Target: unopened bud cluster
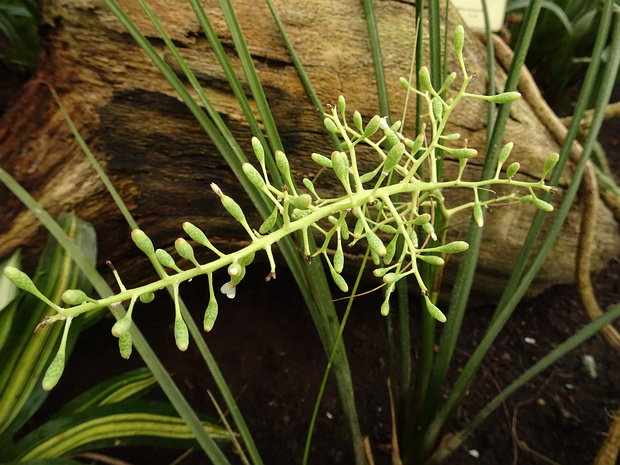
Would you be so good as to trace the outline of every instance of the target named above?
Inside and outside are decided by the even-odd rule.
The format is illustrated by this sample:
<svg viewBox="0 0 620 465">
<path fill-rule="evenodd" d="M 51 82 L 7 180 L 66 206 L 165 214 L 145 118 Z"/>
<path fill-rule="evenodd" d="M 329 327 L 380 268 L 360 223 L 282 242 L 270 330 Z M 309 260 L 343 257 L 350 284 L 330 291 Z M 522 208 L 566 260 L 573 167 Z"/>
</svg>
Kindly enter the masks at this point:
<svg viewBox="0 0 620 465">
<path fill-rule="evenodd" d="M 357 244 L 367 246 L 375 268 L 372 274 L 382 281 L 385 297 L 380 312 L 386 316 L 390 310 L 390 296 L 401 279 L 411 277 L 418 283 L 429 313 L 442 323 L 446 318 L 434 302 L 417 266 L 422 262 L 439 267 L 444 266 L 446 255 L 467 251 L 469 245 L 463 241 L 446 242 L 444 227 L 437 232 L 434 217 L 439 211 L 446 222 L 456 212 L 469 210 L 478 226 L 484 225 L 484 209 L 490 204 L 513 198 L 532 203 L 541 210 L 551 211 L 553 207 L 535 195 L 534 189 L 550 191 L 543 181 L 558 160 L 557 154 L 551 155 L 544 165 L 541 179 L 535 183 L 516 180 L 520 164 L 515 162 L 504 168 L 513 146 L 510 142 L 501 149 L 494 178 L 486 180 L 465 182 L 462 177 L 467 164 L 479 152 L 465 143 L 459 144 L 460 134 L 443 134 L 447 121 L 456 106 L 465 98 L 479 98 L 498 103 L 512 102 L 520 96 L 515 91 L 489 97 L 469 94 L 466 89 L 472 77 L 467 75 L 462 55 L 464 36 L 460 26 L 454 36 L 455 51 L 461 65 L 462 83 L 458 89 L 452 90 L 458 74 L 450 73 L 439 89 L 434 89 L 427 67 L 422 67 L 419 72 L 422 89 L 415 89 L 402 79 L 403 88 L 422 96 L 428 109 L 426 125 L 423 132 L 406 137 L 400 121 L 389 125 L 387 118 L 375 114 L 365 125 L 362 115 L 357 111 L 352 114 L 352 126 L 348 124 L 345 99 L 341 96 L 330 113 L 323 116 L 325 128 L 342 139 L 340 147 L 328 155 L 313 153 L 311 159 L 340 182 L 342 193 L 323 197 L 313 180 L 304 178 L 299 186 L 292 174 L 287 154 L 275 151 L 274 161 L 285 185 L 274 185 L 268 172 L 266 158 L 270 156 L 257 138 L 252 138 L 252 146 L 259 168 L 247 162 L 242 165 L 243 173 L 255 188 L 274 204 L 272 211 L 256 229 L 249 224 L 241 206 L 214 183 L 210 186 L 220 200 L 222 206 L 247 232 L 251 244 L 233 253 L 226 254 L 217 249 L 198 226 L 188 222 L 182 224 L 187 237 L 175 240 L 174 253 L 192 265 L 184 271 L 168 251 L 156 248 L 144 231 L 134 230 L 130 236 L 137 247 L 160 269 L 161 279 L 135 289 L 126 289 L 114 269 L 121 292 L 113 296 L 93 301 L 80 290 L 66 290 L 62 297 L 68 308 L 57 307 L 38 291 L 28 276 L 9 266 L 4 272 L 16 285 L 36 295 L 55 309 L 57 314 L 46 319 L 43 324 L 71 318 L 88 311 L 126 301 L 130 301 L 127 314 L 113 325 L 112 334 L 119 339 L 119 349 L 123 357 L 130 357 L 132 346 L 131 337 L 132 315 L 136 302 L 150 303 L 156 290 L 169 286 L 173 289 L 175 307 L 174 336 L 180 350 L 187 349 L 189 342 L 188 328 L 180 312 L 179 285 L 201 274 L 208 277 L 209 299 L 204 315 L 204 330 L 211 331 L 218 315 L 218 304 L 214 284 L 214 272 L 225 269 L 228 276 L 219 290 L 229 298 L 233 298 L 257 252 L 266 252 L 271 267 L 266 280 L 275 279 L 275 262 L 270 248 L 284 237 L 298 233 L 307 262 L 322 256 L 335 285 L 344 293 L 350 290 L 343 272 L 347 261 L 346 249 Z M 528 192 L 519 198 L 514 194 L 481 201 L 478 192 L 498 183 L 524 188 Z M 471 202 L 450 208 L 445 204 L 443 191 L 450 188 L 470 189 Z M 453 158 L 459 165 L 458 175 L 449 181 L 440 178 L 439 162 L 441 158 Z M 357 154 L 359 145 L 369 146 L 374 152 L 376 165 L 362 170 Z M 210 250 L 216 258 L 206 263 L 199 262 L 193 249 L 196 245 Z M 58 377 L 64 362 L 64 345 L 63 350 L 52 364 L 50 379 Z M 317 239 L 317 246 L 311 247 L 310 235 Z M 451 98 L 444 97 L 448 90 L 454 94 Z"/>
</svg>

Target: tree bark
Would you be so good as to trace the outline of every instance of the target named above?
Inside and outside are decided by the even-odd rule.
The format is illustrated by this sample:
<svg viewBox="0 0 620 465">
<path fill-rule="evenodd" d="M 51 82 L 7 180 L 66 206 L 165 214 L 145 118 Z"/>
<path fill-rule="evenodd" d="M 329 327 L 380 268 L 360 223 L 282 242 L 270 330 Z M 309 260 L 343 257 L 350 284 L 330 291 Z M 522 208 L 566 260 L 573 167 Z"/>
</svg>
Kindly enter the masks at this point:
<svg viewBox="0 0 620 465">
<path fill-rule="evenodd" d="M 70 209 L 94 224 L 99 237 L 100 261 L 112 260 L 128 283 L 142 282 L 154 276 L 129 238 L 129 229 L 77 144 L 43 82 L 56 88 L 79 130 L 108 173 L 140 225 L 159 247 L 169 247 L 182 232 L 181 223 L 188 220 L 201 227 L 218 247 L 229 250 L 244 245 L 248 239 L 241 227 L 224 211 L 208 184 L 215 182 L 242 205 L 253 227 L 261 223 L 225 162 L 208 137 L 165 80 L 101 0 L 43 0 L 42 5 L 46 28 L 47 50 L 36 79 L 24 87 L 22 97 L 0 119 L 0 163 L 55 216 Z M 321 100 L 328 105 L 344 94 L 349 111 L 358 110 L 367 122 L 378 110 L 373 67 L 361 3 L 356 0 L 329 1 L 281 0 L 274 3 Z M 312 152 L 330 154 L 332 149 L 316 111 L 306 95 L 265 3 L 239 0 L 234 5 L 297 179 L 314 176 L 319 170 L 309 157 Z M 181 0 L 148 2 L 166 30 L 170 34 L 250 160 L 255 162 L 250 145 L 251 134 L 231 91 L 188 3 Z M 487 300 L 499 293 L 525 236 L 534 210 L 529 204 L 492 208 L 485 217 L 485 236 L 475 288 L 479 299 Z M 409 75 L 414 11 L 413 4 L 391 0 L 380 2 L 377 14 L 393 120 L 402 118 L 405 96 L 397 78 Z M 505 140 L 516 142 L 511 159 L 520 161 L 523 178 L 538 178 L 545 158 L 560 147 L 541 123 L 527 101 L 514 102 Z M 5 257 L 17 247 L 25 247 L 27 258 L 41 250 L 44 232 L 34 218 L 4 187 L 0 187 L 0 257 Z M 579 206 L 575 206 L 532 291 L 538 292 L 552 284 L 572 282 L 579 227 Z M 486 109 L 483 101 L 469 100 L 457 109 L 446 132 L 458 132 L 481 154 L 469 164 L 469 177 L 477 177 L 484 158 Z M 600 203 L 596 243 L 593 253 L 593 270 L 599 269 L 620 250 L 618 227 L 610 212 Z M 487 81 L 484 49 L 474 35 L 466 34 L 465 59 L 469 73 L 476 73 L 469 90 L 484 94 Z M 118 2 L 176 72 L 177 66 L 135 1 Z M 243 74 L 217 0 L 203 2 L 210 19 L 241 79 Z M 454 221 L 451 235 L 462 238 L 470 220 L 466 213 Z M 471 201 L 471 192 L 449 193 L 449 203 Z M 318 184 L 323 192 L 336 189 L 334 180 L 322 175 Z M 446 178 L 455 174 L 458 163 L 446 161 Z M 448 70 L 460 70 L 451 51 Z M 450 35 L 459 19 L 450 14 Z M 563 176 L 562 187 L 571 180 L 571 168 Z M 554 195 L 556 205 L 563 197 L 563 187 Z M 412 128 L 413 115 L 408 111 L 406 127 Z M 498 69 L 496 79 L 503 84 L 503 72 Z"/>
</svg>

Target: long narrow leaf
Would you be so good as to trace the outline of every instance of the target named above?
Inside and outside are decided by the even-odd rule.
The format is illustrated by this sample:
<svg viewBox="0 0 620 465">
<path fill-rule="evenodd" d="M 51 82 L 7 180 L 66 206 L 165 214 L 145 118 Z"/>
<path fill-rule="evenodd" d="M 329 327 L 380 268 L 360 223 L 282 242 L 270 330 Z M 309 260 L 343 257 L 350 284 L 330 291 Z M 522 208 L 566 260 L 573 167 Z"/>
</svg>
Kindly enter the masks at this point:
<svg viewBox="0 0 620 465">
<path fill-rule="evenodd" d="M 620 317 L 620 304 L 617 304 L 600 317 L 585 326 L 523 373 L 475 415 L 465 428 L 454 435 L 450 439 L 445 445 L 441 446 L 432 458 L 426 465 L 435 465 L 443 462 L 450 454 L 456 450 L 478 425 L 483 421 L 509 397 L 517 390 L 571 351 L 596 334 L 604 327 Z"/>
<path fill-rule="evenodd" d="M 85 450 L 126 445 L 152 445 L 172 447 L 191 447 L 196 445 L 194 434 L 181 418 L 174 416 L 174 411 L 169 404 L 141 401 L 118 403 L 95 407 L 74 414 L 53 419 L 19 441 L 10 452 L 12 459 L 22 461 L 38 458 L 54 458 Z M 210 421 L 202 421 L 201 426 L 209 436 L 220 442 L 229 440 L 229 433 L 223 428 Z"/>
<path fill-rule="evenodd" d="M 147 342 L 134 324 L 131 329 L 131 334 L 134 345 L 144 361 L 156 378 L 162 389 L 179 414 L 192 430 L 199 444 L 209 453 L 216 464 L 225 464 L 229 463 L 221 451 L 205 431 L 195 412 L 191 408 Z M 62 229 L 47 212 L 36 201 L 31 195 L 4 170 L 0 168 L 0 181 L 12 191 L 28 209 L 32 211 L 39 220 L 69 254 L 101 297 L 114 294 L 103 278 L 80 250 L 66 235 Z M 115 309 L 122 317 L 125 311 L 119 306 Z"/>
<path fill-rule="evenodd" d="M 31 294 L 26 294 L 18 304 L 17 316 L 12 320 L 7 342 L 0 353 L 0 365 L 3 369 L 0 373 L 0 443 L 5 442 L 30 418 L 48 395 L 40 386 L 46 368 L 54 356 L 64 328 L 59 324 L 34 333 L 36 327 L 50 311 L 49 307 Z M 42 256 L 34 279 L 35 285 L 55 303 L 60 304 L 62 292 L 68 288 L 82 287 L 86 292 L 90 291 L 88 282 L 79 274 L 79 270 L 56 240 L 50 238 Z M 95 234 L 91 225 L 80 220 L 74 214 L 60 216 L 59 221 L 63 235 L 85 254 L 89 263 L 94 263 L 96 250 Z M 69 354 L 79 331 L 79 324 L 75 324 L 72 331 L 68 349 Z"/>
<path fill-rule="evenodd" d="M 617 26 L 620 22 L 620 14 L 616 14 L 614 21 L 616 25 L 610 61 L 613 65 L 608 69 L 598 95 L 597 108 L 601 109 L 594 117 L 592 127 L 584 145 L 584 151 L 574 173 L 574 178 L 565 195 L 561 205 L 557 210 L 552 226 L 543 241 L 528 271 L 524 276 L 516 290 L 507 300 L 503 307 L 498 306 L 495 317 L 488 329 L 483 339 L 463 370 L 443 408 L 429 429 L 428 435 L 429 441 L 436 442 L 440 436 L 445 421 L 453 416 L 457 407 L 464 395 L 488 348 L 519 301 L 522 297 L 537 273 L 560 230 L 563 222 L 571 206 L 578 189 L 581 176 L 590 152 L 595 142 L 603 116 L 602 108 L 609 99 L 620 57 L 620 39 Z M 598 39 L 605 42 L 610 24 L 613 2 L 608 1 L 604 12 Z M 596 73 L 597 64 L 594 59 L 589 72 Z"/>
<path fill-rule="evenodd" d="M 369 37 L 374 68 L 379 102 L 379 107 L 380 115 L 388 118 L 389 122 L 391 117 L 387 87 L 383 63 L 383 58 L 381 50 L 380 41 L 374 9 L 373 0 L 362 0 Z"/>
<path fill-rule="evenodd" d="M 92 407 L 121 402 L 130 399 L 134 400 L 148 392 L 152 386 L 156 384 L 155 378 L 147 367 L 143 367 L 138 369 L 127 372 L 115 377 L 105 380 L 94 387 L 79 395 L 64 405 L 60 410 L 55 413 L 54 417 L 61 417 L 66 415 L 84 411 Z"/>
</svg>

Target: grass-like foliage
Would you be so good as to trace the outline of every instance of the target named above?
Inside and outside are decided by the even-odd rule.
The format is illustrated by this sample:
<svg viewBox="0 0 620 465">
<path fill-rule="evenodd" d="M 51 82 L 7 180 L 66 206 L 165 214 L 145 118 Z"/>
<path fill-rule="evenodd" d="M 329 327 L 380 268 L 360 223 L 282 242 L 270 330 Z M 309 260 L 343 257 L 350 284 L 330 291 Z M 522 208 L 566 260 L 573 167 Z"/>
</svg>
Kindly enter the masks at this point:
<svg viewBox="0 0 620 465">
<path fill-rule="evenodd" d="M 464 252 L 469 247 L 466 241 L 455 241 L 429 247 L 430 240 L 437 241 L 434 223 L 435 213 L 440 210 L 443 218 L 449 218 L 454 212 L 469 208 L 479 226 L 483 225 L 483 209 L 489 204 L 517 198 L 523 202 L 533 202 L 540 210 L 551 211 L 554 207 L 536 196 L 535 190 L 552 191 L 543 181 L 558 159 L 558 154 L 551 155 L 541 168 L 541 178 L 533 183 L 514 179 L 520 165 L 516 161 L 503 170 L 513 145 L 508 144 L 502 149 L 494 178 L 472 182 L 462 179 L 469 159 L 477 156 L 477 150 L 460 141 L 459 134 L 444 135 L 444 128 L 454 108 L 467 98 L 480 98 L 497 103 L 508 103 L 520 97 L 516 91 L 492 96 L 473 95 L 465 92 L 470 81 L 462 58 L 463 28 L 457 27 L 454 38 L 454 47 L 461 66 L 462 82 L 452 99 L 440 96 L 456 82 L 457 73 L 450 74 L 439 89 L 433 89 L 427 68 L 421 68 L 419 75 L 425 91 L 416 90 L 403 80 L 403 87 L 420 95 L 427 103 L 426 130 L 410 138 L 400 132 L 400 121 L 388 126 L 386 118 L 375 115 L 365 125 L 358 111 L 348 116 L 343 96 L 324 118 L 325 129 L 341 138 L 341 148 L 328 157 L 317 153 L 311 155 L 314 162 L 334 174 L 342 186 L 341 196 L 325 198 L 310 179 L 302 179 L 303 188 L 293 179 L 287 157 L 281 150 L 275 153 L 276 164 L 286 184 L 282 186 L 273 186 L 265 164 L 264 148 L 256 137 L 252 142 L 259 169 L 248 163 L 242 165 L 246 178 L 273 203 L 273 211 L 257 229 L 249 224 L 240 206 L 215 184 L 211 186 L 224 208 L 245 229 L 251 240 L 251 244 L 228 255 L 217 249 L 199 227 L 188 222 L 183 224 L 184 232 L 197 244 L 213 251 L 219 257 L 203 265 L 196 260 L 192 244 L 184 238 L 176 239 L 175 246 L 178 255 L 195 265 L 186 271 L 178 267 L 173 257 L 163 249 L 156 249 L 146 233 L 136 228 L 131 237 L 139 249 L 168 270 L 162 278 L 143 286 L 127 290 L 114 269 L 121 292 L 107 298 L 93 299 L 80 289 L 68 289 L 61 296 L 68 307 L 63 308 L 48 300 L 24 273 L 13 267 L 5 268 L 4 273 L 15 285 L 37 296 L 57 312 L 41 321 L 40 328 L 62 320 L 67 334 L 72 319 L 84 313 L 130 301 L 127 313 L 113 325 L 112 334 L 118 338 L 121 355 L 128 359 L 132 350 L 130 331 L 133 311 L 138 300 L 146 304 L 153 300 L 155 291 L 171 286 L 174 290 L 175 312 L 174 336 L 179 350 L 186 350 L 189 343 L 188 329 L 179 308 L 179 285 L 199 275 L 209 275 L 210 299 L 204 315 L 204 330 L 211 331 L 219 312 L 212 274 L 226 267 L 230 280 L 220 290 L 231 299 L 258 251 L 265 251 L 271 266 L 266 280 L 275 279 L 276 267 L 271 248 L 284 237 L 300 232 L 303 238 L 303 251 L 307 261 L 322 255 L 336 285 L 345 293 L 350 289 L 342 273 L 345 261 L 344 244 L 351 246 L 364 241 L 377 268 L 372 273 L 386 285 L 381 313 L 387 316 L 390 310 L 390 296 L 399 280 L 411 274 L 416 278 L 430 316 L 445 323 L 446 317 L 433 301 L 418 266 L 420 262 L 442 267 L 445 254 Z M 480 201 L 477 190 L 506 183 L 523 189 L 522 195 L 511 194 Z M 42 381 L 45 389 L 50 389 L 59 381 L 64 365 L 64 344 Z M 471 202 L 450 207 L 445 204 L 443 191 L 451 187 L 471 190 Z M 459 169 L 455 179 L 438 179 L 439 154 L 458 160 Z M 362 173 L 356 151 L 363 145 L 370 147 L 375 155 L 376 168 Z M 315 248 L 309 239 L 310 234 L 320 238 Z"/>
<path fill-rule="evenodd" d="M 217 147 L 264 222 L 250 225 L 240 205 L 213 182 L 212 189 L 224 208 L 249 235 L 250 245 L 226 254 L 208 240 L 209 231 L 187 222 L 182 226 L 186 236 L 175 241 L 176 253 L 183 261 L 156 247 L 136 222 L 75 127 L 59 99 L 58 104 L 79 143 L 130 225 L 133 241 L 153 265 L 159 277 L 148 284 L 127 290 L 116 269 L 112 268 L 120 289 L 114 294 L 93 267 L 89 267 L 48 214 L 1 168 L 0 179 L 33 211 L 92 282 L 100 298 L 91 298 L 82 288 L 38 289 L 30 278 L 16 267 L 5 266 L 5 276 L 53 309 L 38 325 L 59 333 L 60 349 L 42 381 L 46 390 L 54 387 L 63 373 L 66 342 L 76 335 L 76 326 L 97 310 L 108 306 L 118 321 L 111 328 L 124 358 L 137 350 L 209 459 L 218 464 L 230 463 L 175 385 L 131 319 L 138 302 L 149 304 L 157 291 L 166 288 L 173 298 L 175 311 L 174 335 L 179 349 L 186 350 L 191 337 L 215 380 L 243 444 L 236 446 L 245 463 L 263 464 L 243 417 L 200 331 L 180 297 L 180 284 L 206 273 L 210 292 L 202 327 L 212 331 L 218 315 L 218 298 L 233 298 L 256 254 L 268 255 L 267 282 L 277 275 L 272 247 L 278 247 L 299 287 L 329 360 L 308 432 L 303 462 L 307 463 L 314 424 L 329 372 L 334 374 L 356 465 L 371 464 L 356 410 L 355 392 L 342 336 L 354 299 L 350 298 L 343 318 L 336 313 L 328 283 L 329 277 L 341 291 L 354 297 L 367 260 L 374 262 L 373 272 L 385 297 L 380 309 L 388 328 L 390 359 L 400 359 L 400 374 L 393 365 L 390 374 L 394 429 L 394 463 L 431 465 L 445 460 L 486 417 L 517 389 L 620 314 L 620 305 L 585 327 L 532 366 L 481 409 L 462 430 L 452 433 L 452 422 L 491 344 L 538 272 L 569 211 L 602 120 L 602 110 L 596 114 L 573 175 L 548 229 L 542 227 L 544 215 L 553 209 L 550 196 L 565 166 L 587 102 L 595 97 L 600 110 L 607 104 L 620 59 L 620 13 L 612 14 L 614 1 L 606 0 L 593 54 L 566 141 L 558 154 L 551 154 L 541 167 L 539 180 L 525 182 L 518 178 L 519 162 L 508 162 L 513 143 L 502 145 L 511 102 L 518 98 L 517 82 L 543 0 L 529 2 L 503 93 L 495 96 L 493 58 L 489 58 L 489 95 L 473 95 L 466 91 L 471 80 L 462 57 L 464 29 L 457 26 L 451 45 L 460 67 L 450 74 L 445 70 L 447 51 L 441 37 L 439 1 L 428 2 L 430 59 L 422 64 L 422 49 L 426 38 L 419 26 L 414 67 L 416 81 L 401 79 L 402 87 L 416 100 L 416 128 L 408 128 L 399 122 L 391 123 L 377 27 L 371 0 L 363 0 L 380 103 L 378 113 L 368 119 L 346 107 L 344 96 L 323 112 L 324 124 L 335 145 L 332 154 L 307 154 L 318 166 L 318 175 L 312 179 L 294 179 L 274 120 L 230 1 L 219 1 L 260 117 L 259 125 L 244 90 L 200 2 L 189 1 L 243 111 L 252 134 L 253 157 L 247 158 L 171 39 L 143 0 L 139 3 L 198 97 L 194 98 L 177 74 L 114 0 L 105 3 L 171 85 Z M 444 389 L 471 289 L 482 238 L 485 208 L 491 204 L 508 201 L 516 209 L 520 201 L 534 204 L 538 210 L 496 312 L 473 353 L 443 398 Z M 471 148 L 458 134 L 444 133 L 453 110 L 473 98 L 487 100 L 489 109 L 487 146 Z M 438 285 L 447 254 L 463 253 L 445 313 L 436 306 Z M 314 106 L 322 108 L 272 4 L 266 0 Z M 409 292 L 421 292 L 420 336 L 416 349 L 411 348 Z M 447 241 L 447 233 L 453 214 L 470 211 L 472 218 L 465 240 Z M 355 283 L 349 283 L 353 262 L 345 252 L 350 245 L 355 254 L 366 252 Z M 613 18 L 614 25 L 607 70 L 598 72 Z M 468 169 L 469 160 L 478 155 L 478 149 L 485 153 L 479 178 Z M 198 261 L 197 247 L 207 247 L 216 257 L 205 264 Z M 213 288 L 214 274 L 227 272 L 230 280 L 219 289 Z M 459 204 L 449 205 L 447 193 L 454 188 L 464 193 Z M 416 2 L 416 23 L 422 24 L 423 2 Z M 493 188 L 500 185 L 511 187 L 508 195 L 496 195 Z M 445 162 L 450 161 L 459 169 L 449 178 Z M 435 330 L 440 321 L 445 322 L 439 338 Z M 53 297 L 62 294 L 63 305 Z M 396 321 L 400 334 L 391 330 Z"/>
</svg>

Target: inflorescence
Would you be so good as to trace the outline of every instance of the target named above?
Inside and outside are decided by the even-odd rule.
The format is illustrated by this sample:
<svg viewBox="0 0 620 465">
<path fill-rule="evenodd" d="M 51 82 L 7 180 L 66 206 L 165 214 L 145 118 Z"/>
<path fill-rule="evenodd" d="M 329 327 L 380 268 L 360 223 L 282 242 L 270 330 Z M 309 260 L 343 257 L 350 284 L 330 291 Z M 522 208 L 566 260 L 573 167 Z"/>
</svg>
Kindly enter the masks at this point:
<svg viewBox="0 0 620 465">
<path fill-rule="evenodd" d="M 100 299 L 91 299 L 81 290 L 66 290 L 61 298 L 69 306 L 64 308 L 48 300 L 25 273 L 13 267 L 6 267 L 5 274 L 15 285 L 34 294 L 55 310 L 56 314 L 47 317 L 36 329 L 65 320 L 65 330 L 58 354 L 48 369 L 43 384 L 49 390 L 58 382 L 64 367 L 64 348 L 71 320 L 83 313 L 129 301 L 128 313 L 113 325 L 112 334 L 119 338 L 120 355 L 128 359 L 132 350 L 130 331 L 133 310 L 137 301 L 148 303 L 153 300 L 155 291 L 172 285 L 175 307 L 174 335 L 179 350 L 187 349 L 189 341 L 188 329 L 181 315 L 179 300 L 179 285 L 199 275 L 207 274 L 210 296 L 204 316 L 203 326 L 206 331 L 212 330 L 218 314 L 218 307 L 212 274 L 226 266 L 230 280 L 219 290 L 232 299 L 257 251 L 265 251 L 271 267 L 266 280 L 275 279 L 275 263 L 271 247 L 284 237 L 296 233 L 301 234 L 304 255 L 308 261 L 322 255 L 334 282 L 342 292 L 348 292 L 348 285 L 342 274 L 345 264 L 344 243 L 350 246 L 366 241 L 375 267 L 373 274 L 382 280 L 385 290 L 381 313 L 388 315 L 390 296 L 399 280 L 413 274 L 420 288 L 430 314 L 439 321 L 445 321 L 445 316 L 433 302 L 418 267 L 419 261 L 442 267 L 446 255 L 465 251 L 470 246 L 464 241 L 438 242 L 434 219 L 438 208 L 444 218 L 469 207 L 478 226 L 483 226 L 483 209 L 492 203 L 513 199 L 532 203 L 539 209 L 551 211 L 553 207 L 535 195 L 534 189 L 553 190 L 543 182 L 559 158 L 557 154 L 551 155 L 544 164 L 540 181 L 525 182 L 514 179 L 520 165 L 517 161 L 501 171 L 514 144 L 508 143 L 501 149 L 494 178 L 474 182 L 461 179 L 468 161 L 479 153 L 465 144 L 457 148 L 449 147 L 461 138 L 459 134 L 444 134 L 445 126 L 454 108 L 465 98 L 479 98 L 498 103 L 509 103 L 520 97 L 516 91 L 490 96 L 467 94 L 466 89 L 472 77 L 467 74 L 462 55 L 464 29 L 458 26 L 454 38 L 454 47 L 461 66 L 463 81 L 455 96 L 447 99 L 441 95 L 456 82 L 457 73 L 449 74 L 438 91 L 433 88 L 427 67 L 422 67 L 418 73 L 423 90 L 414 89 L 405 79 L 400 80 L 404 88 L 421 96 L 427 104 L 426 127 L 412 140 L 401 133 L 401 121 L 388 125 L 386 117 L 374 116 L 365 125 L 359 111 L 352 114 L 353 127 L 348 124 L 345 100 L 342 96 L 324 119 L 326 129 L 342 138 L 341 147 L 328 157 L 317 153 L 311 155 L 313 161 L 336 176 L 344 190 L 339 197 L 323 198 L 311 180 L 304 177 L 301 188 L 293 179 L 287 156 L 281 151 L 275 152 L 275 162 L 286 183 L 278 188 L 272 184 L 265 164 L 265 150 L 257 138 L 251 140 L 260 170 L 245 162 L 242 167 L 249 181 L 273 203 L 273 211 L 256 230 L 249 224 L 240 205 L 212 182 L 211 187 L 227 211 L 246 231 L 251 241 L 249 245 L 233 253 L 225 254 L 215 247 L 200 228 L 188 222 L 183 223 L 183 230 L 193 242 L 212 251 L 218 258 L 203 264 L 197 261 L 192 243 L 183 238 L 176 239 L 175 246 L 177 254 L 194 265 L 188 270 L 180 269 L 171 255 L 163 249 L 156 249 L 144 231 L 134 230 L 131 236 L 136 245 L 147 257 L 165 268 L 162 279 L 130 290 L 124 287 L 116 270 L 114 274 L 121 290 L 116 295 Z M 513 194 L 480 201 L 478 191 L 500 183 L 526 189 L 527 194 L 520 197 Z M 448 210 L 441 190 L 455 187 L 472 190 L 472 201 Z M 454 180 L 439 179 L 438 165 L 442 157 L 453 157 L 459 162 L 459 172 Z M 360 145 L 369 146 L 376 155 L 377 164 L 373 170 L 363 172 L 355 152 Z M 317 248 L 310 247 L 310 233 L 317 239 Z"/>
</svg>

